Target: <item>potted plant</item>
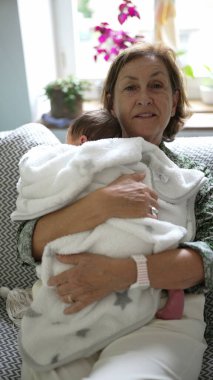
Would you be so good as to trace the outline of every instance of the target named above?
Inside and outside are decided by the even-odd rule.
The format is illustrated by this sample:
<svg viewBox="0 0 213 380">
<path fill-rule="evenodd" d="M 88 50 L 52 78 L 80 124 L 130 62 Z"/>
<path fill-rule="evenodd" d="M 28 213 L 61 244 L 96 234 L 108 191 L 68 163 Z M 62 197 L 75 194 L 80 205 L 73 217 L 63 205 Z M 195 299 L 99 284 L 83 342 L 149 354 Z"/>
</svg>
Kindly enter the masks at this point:
<svg viewBox="0 0 213 380">
<path fill-rule="evenodd" d="M 51 82 L 44 87 L 45 94 L 50 101 L 51 112 L 51 116 L 55 118 L 66 118 L 71 120 L 75 118 L 82 113 L 82 108 L 84 91 L 88 89 L 89 85 L 87 81 L 83 80 L 79 80 L 73 76 L 69 76 L 61 79 L 54 80 L 56 81 Z"/>
<path fill-rule="evenodd" d="M 201 80 L 200 89 L 200 93 L 202 101 L 207 104 L 213 104 L 213 69 L 206 65 L 204 65 L 206 72 L 206 76 Z"/>
</svg>

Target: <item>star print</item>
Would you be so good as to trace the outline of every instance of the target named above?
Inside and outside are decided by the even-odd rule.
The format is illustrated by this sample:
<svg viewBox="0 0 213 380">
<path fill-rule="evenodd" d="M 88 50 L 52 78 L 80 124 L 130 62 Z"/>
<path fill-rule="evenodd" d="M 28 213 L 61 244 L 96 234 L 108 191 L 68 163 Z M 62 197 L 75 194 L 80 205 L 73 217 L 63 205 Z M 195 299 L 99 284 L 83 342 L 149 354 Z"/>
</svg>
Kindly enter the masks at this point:
<svg viewBox="0 0 213 380">
<path fill-rule="evenodd" d="M 151 226 L 145 226 L 146 231 L 150 233 L 154 232 L 153 231 L 153 227 Z"/>
<path fill-rule="evenodd" d="M 57 354 L 52 358 L 51 363 L 52 364 L 54 364 L 58 362 L 59 358 L 59 354 Z"/>
<path fill-rule="evenodd" d="M 85 328 L 84 329 L 78 330 L 76 333 L 77 336 L 81 337 L 85 337 L 90 330 L 91 329 Z"/>
<path fill-rule="evenodd" d="M 59 321 L 54 321 L 56 322 L 51 322 L 52 325 L 61 325 L 63 323 Z"/>
<path fill-rule="evenodd" d="M 132 300 L 128 295 L 128 291 L 126 290 L 122 292 L 117 292 L 115 293 L 117 298 L 117 299 L 114 304 L 116 306 L 120 306 L 123 311 L 127 305 L 127 304 L 132 302 Z"/>
</svg>

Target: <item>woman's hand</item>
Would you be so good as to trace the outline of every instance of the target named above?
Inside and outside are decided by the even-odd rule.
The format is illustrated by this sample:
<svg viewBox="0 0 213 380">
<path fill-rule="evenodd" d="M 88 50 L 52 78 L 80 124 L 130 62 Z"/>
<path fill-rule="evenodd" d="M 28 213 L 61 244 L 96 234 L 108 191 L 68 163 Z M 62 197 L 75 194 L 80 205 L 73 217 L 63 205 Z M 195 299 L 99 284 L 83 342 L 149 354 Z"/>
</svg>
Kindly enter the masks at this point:
<svg viewBox="0 0 213 380">
<path fill-rule="evenodd" d="M 152 207 L 158 210 L 159 208 L 157 201 L 158 197 L 156 192 L 151 189 L 143 183 L 144 177 L 145 179 L 145 174 L 141 173 L 136 173 L 128 175 L 124 175 L 120 177 L 107 186 L 101 189 L 103 206 L 107 215 L 108 212 L 107 218 L 113 217 L 122 218 L 132 218 L 147 217 L 156 218 L 157 216 L 152 214 Z"/>
<path fill-rule="evenodd" d="M 116 259 L 101 255 L 85 253 L 80 254 L 66 255 L 58 255 L 58 260 L 66 264 L 73 265 L 73 267 L 55 276 L 50 278 L 48 284 L 56 287 L 56 291 L 63 302 L 70 304 L 64 311 L 65 314 L 71 314 L 79 311 L 94 302 L 95 302 L 116 291 L 120 291 L 128 288 L 133 283 L 136 281 L 136 266 L 134 262 L 131 258 L 123 259 Z"/>
</svg>

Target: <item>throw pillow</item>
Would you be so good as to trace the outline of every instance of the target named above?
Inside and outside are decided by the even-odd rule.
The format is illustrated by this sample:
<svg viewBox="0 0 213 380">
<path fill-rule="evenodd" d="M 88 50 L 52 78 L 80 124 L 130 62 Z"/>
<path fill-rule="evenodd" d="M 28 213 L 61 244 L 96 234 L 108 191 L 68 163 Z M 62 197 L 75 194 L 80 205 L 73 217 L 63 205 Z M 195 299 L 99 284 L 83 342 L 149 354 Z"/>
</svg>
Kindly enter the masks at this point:
<svg viewBox="0 0 213 380">
<path fill-rule="evenodd" d="M 34 146 L 44 144 L 49 144 L 51 145 L 60 143 L 54 134 L 43 125 L 36 123 L 29 123 L 7 133 L 4 132 L 0 133 L 0 286 L 6 286 L 11 289 L 15 287 L 28 287 L 32 285 L 35 279 L 35 272 L 34 268 L 24 265 L 17 259 L 16 237 L 19 224 L 12 222 L 10 218 L 11 212 L 15 209 L 17 194 L 16 185 L 19 175 L 18 163 L 22 155 L 27 151 Z"/>
</svg>

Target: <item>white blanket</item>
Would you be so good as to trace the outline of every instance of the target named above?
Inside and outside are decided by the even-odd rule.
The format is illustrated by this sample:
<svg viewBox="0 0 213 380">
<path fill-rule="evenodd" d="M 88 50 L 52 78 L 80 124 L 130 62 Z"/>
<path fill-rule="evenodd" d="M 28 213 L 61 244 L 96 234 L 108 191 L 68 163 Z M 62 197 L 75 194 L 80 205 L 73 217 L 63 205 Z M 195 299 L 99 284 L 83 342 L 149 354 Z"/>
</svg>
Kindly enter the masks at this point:
<svg viewBox="0 0 213 380">
<path fill-rule="evenodd" d="M 67 265 L 62 264 L 56 259 L 55 254 L 66 254 L 82 252 L 89 252 L 103 254 L 115 257 L 128 257 L 134 254 L 142 254 L 146 255 L 167 249 L 177 247 L 180 242 L 193 239 L 195 228 L 193 208 L 195 196 L 205 180 L 202 172 L 195 170 L 181 169 L 171 162 L 159 148 L 139 138 L 111 139 L 85 143 L 79 147 L 64 145 L 52 147 L 41 146 L 34 148 L 22 157 L 20 164 L 20 179 L 17 186 L 18 191 L 17 207 L 11 219 L 30 219 L 57 209 L 96 189 L 106 185 L 122 174 L 137 172 L 146 172 L 145 182 L 157 191 L 160 205 L 159 220 L 149 218 L 127 219 L 112 219 L 92 230 L 63 237 L 49 243 L 44 250 L 41 271 L 42 286 L 22 322 L 20 345 L 23 356 L 36 370 L 45 371 L 82 357 L 88 356 L 105 346 L 113 340 L 136 329 L 151 320 L 154 316 L 159 304 L 159 290 L 150 289 L 144 290 L 134 286 L 123 292 L 114 293 L 100 301 L 89 306 L 80 312 L 70 316 L 62 314 L 65 306 L 56 295 L 55 290 L 47 285 L 48 278 L 67 269 Z"/>
</svg>

